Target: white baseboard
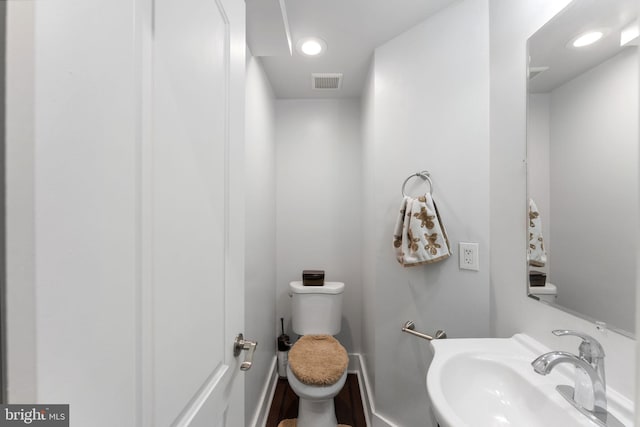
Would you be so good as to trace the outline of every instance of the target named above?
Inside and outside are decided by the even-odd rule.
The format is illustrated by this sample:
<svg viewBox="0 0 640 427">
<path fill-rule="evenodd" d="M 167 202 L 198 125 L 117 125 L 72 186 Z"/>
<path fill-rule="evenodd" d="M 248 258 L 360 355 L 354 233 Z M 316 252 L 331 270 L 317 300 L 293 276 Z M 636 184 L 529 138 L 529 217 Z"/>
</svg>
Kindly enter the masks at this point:
<svg viewBox="0 0 640 427">
<path fill-rule="evenodd" d="M 274 354 L 272 361 L 270 371 L 271 373 L 268 380 L 265 384 L 262 390 L 260 401 L 261 402 L 260 406 L 256 411 L 254 417 L 249 426 L 254 427 L 265 427 L 271 405 L 276 388 L 278 379 L 277 364 L 277 358 Z"/>
</svg>

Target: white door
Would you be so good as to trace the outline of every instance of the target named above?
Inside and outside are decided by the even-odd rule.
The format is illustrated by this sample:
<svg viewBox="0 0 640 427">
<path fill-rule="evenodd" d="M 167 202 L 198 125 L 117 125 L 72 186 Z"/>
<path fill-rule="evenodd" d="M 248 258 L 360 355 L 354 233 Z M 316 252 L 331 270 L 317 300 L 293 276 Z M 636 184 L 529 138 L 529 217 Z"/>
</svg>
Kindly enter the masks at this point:
<svg viewBox="0 0 640 427">
<path fill-rule="evenodd" d="M 155 0 L 153 6 L 153 34 L 151 38 L 150 144 L 143 151 L 143 274 L 150 285 L 148 295 L 143 296 L 147 309 L 148 340 L 144 346 L 149 364 L 142 367 L 145 384 L 146 426 L 243 426 L 243 376 L 239 367 L 247 352 L 234 356 L 234 338 L 243 330 L 243 253 L 244 249 L 242 177 L 245 43 L 244 34 L 244 0 Z"/>
<path fill-rule="evenodd" d="M 244 196 L 242 191 L 245 49 L 244 0 L 21 0 L 8 3 L 7 143 L 8 275 L 9 397 L 12 403 L 68 403 L 72 427 L 243 426 L 243 375 L 239 369 L 245 355 L 233 356 L 233 340 L 243 329 Z"/>
</svg>

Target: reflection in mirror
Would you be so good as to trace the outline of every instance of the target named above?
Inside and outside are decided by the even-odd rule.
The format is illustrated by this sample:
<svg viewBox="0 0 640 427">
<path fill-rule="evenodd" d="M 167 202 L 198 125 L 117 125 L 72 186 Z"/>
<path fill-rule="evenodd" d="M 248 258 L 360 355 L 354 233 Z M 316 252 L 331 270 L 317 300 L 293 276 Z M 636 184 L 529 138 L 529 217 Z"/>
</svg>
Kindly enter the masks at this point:
<svg viewBox="0 0 640 427">
<path fill-rule="evenodd" d="M 638 25 L 637 2 L 633 0 L 576 0 L 528 39 L 529 64 L 528 71 L 527 168 L 529 263 L 528 295 L 592 320 L 606 323 L 607 327 L 628 335 L 634 335 L 638 200 Z M 597 42 L 580 47 L 579 37 L 590 31 L 598 32 L 589 36 Z"/>
</svg>

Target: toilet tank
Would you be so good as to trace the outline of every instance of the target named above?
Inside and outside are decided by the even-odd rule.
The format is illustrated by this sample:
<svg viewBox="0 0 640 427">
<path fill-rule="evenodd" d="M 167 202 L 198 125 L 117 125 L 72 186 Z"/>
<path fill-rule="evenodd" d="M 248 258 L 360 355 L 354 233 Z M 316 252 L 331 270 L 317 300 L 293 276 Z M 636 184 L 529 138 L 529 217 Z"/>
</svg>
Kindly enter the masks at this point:
<svg viewBox="0 0 640 427">
<path fill-rule="evenodd" d="M 293 331 L 300 335 L 307 335 L 311 334 L 315 335 L 322 334 L 335 335 L 339 333 L 341 329 L 342 303 L 344 287 L 344 283 L 340 282 L 325 282 L 323 286 L 303 286 L 302 281 L 294 281 L 290 283 L 290 292 L 292 299 L 292 312 L 291 314 Z"/>
<path fill-rule="evenodd" d="M 553 284 L 548 282 L 543 286 L 533 287 L 529 286 L 529 293 L 537 297 L 542 301 L 545 301 L 551 303 L 556 303 L 557 299 L 557 287 Z"/>
</svg>

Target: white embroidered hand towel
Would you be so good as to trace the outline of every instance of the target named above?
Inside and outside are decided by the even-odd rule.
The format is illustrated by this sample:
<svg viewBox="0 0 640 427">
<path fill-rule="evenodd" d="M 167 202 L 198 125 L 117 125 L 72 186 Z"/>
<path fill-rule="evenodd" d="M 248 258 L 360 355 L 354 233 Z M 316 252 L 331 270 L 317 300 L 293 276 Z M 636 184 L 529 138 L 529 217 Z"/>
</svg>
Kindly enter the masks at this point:
<svg viewBox="0 0 640 427">
<path fill-rule="evenodd" d="M 414 199 L 406 196 L 402 202 L 394 232 L 394 246 L 398 262 L 404 266 L 413 266 L 438 262 L 447 258 L 451 255 L 451 251 L 447 236 L 436 206 L 430 194 Z"/>
</svg>

